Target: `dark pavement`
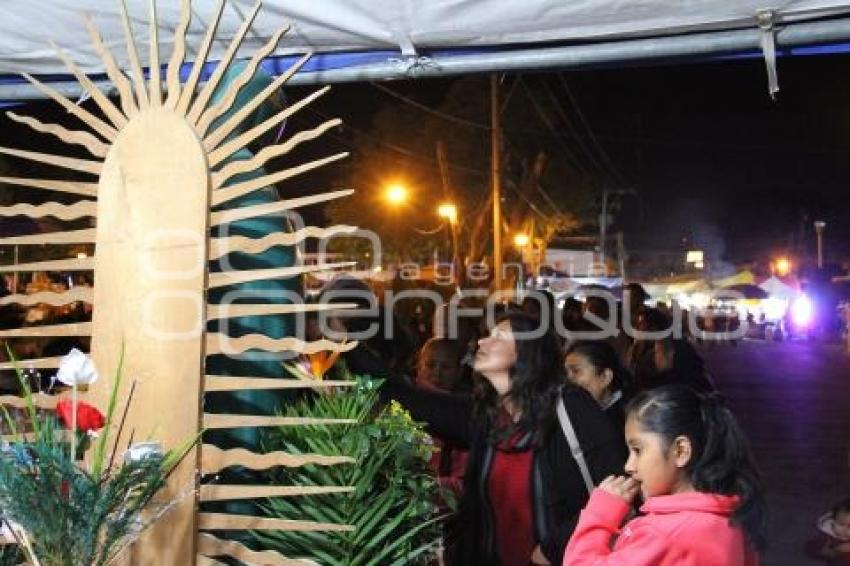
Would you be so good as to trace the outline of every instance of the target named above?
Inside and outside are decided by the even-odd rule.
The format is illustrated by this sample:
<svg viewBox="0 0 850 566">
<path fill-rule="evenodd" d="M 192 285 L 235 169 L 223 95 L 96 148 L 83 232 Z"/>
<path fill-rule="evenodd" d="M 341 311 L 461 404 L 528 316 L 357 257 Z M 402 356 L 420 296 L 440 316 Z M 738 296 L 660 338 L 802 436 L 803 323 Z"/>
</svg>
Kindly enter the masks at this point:
<svg viewBox="0 0 850 566">
<path fill-rule="evenodd" d="M 807 560 L 801 550 L 803 542 L 814 533 L 815 520 L 840 498 L 850 496 L 850 356 L 837 345 L 802 342 L 768 343 L 749 341 L 735 347 L 727 346 L 702 349 L 707 365 L 749 437 L 764 477 L 771 512 L 770 545 L 761 563 L 768 566 L 802 566 L 815 563 Z"/>
</svg>

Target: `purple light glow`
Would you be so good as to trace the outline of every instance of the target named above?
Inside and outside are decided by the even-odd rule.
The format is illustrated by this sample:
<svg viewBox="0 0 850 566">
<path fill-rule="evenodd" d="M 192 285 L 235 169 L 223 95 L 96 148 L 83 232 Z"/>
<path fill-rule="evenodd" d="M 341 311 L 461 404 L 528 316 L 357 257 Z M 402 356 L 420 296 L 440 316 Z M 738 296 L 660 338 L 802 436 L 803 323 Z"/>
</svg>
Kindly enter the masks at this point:
<svg viewBox="0 0 850 566">
<path fill-rule="evenodd" d="M 811 324 L 813 316 L 813 307 L 811 299 L 805 295 L 800 295 L 792 304 L 792 320 L 796 326 L 805 327 L 809 326 Z"/>
</svg>

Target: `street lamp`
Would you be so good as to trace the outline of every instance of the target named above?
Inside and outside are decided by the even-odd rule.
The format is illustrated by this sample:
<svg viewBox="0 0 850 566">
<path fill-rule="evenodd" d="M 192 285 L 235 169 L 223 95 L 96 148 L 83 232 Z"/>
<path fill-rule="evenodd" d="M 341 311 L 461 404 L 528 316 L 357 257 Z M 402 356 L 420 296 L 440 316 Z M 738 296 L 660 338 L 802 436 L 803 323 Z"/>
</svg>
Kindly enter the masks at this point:
<svg viewBox="0 0 850 566">
<path fill-rule="evenodd" d="M 439 205 L 437 212 L 438 216 L 445 219 L 452 224 L 457 223 L 457 207 L 452 203 L 443 203 Z"/>
<path fill-rule="evenodd" d="M 790 273 L 792 268 L 792 264 L 790 260 L 786 257 L 780 257 L 775 261 L 774 266 L 774 270 L 777 275 L 782 277 L 786 276 Z"/>
<path fill-rule="evenodd" d="M 529 236 L 523 233 L 519 233 L 514 236 L 513 242 L 516 247 L 521 249 L 525 247 L 529 244 L 530 240 Z"/>
<path fill-rule="evenodd" d="M 399 184 L 388 186 L 385 192 L 385 197 L 390 204 L 394 206 L 399 206 L 405 203 L 408 197 L 408 192 L 407 188 Z"/>
</svg>

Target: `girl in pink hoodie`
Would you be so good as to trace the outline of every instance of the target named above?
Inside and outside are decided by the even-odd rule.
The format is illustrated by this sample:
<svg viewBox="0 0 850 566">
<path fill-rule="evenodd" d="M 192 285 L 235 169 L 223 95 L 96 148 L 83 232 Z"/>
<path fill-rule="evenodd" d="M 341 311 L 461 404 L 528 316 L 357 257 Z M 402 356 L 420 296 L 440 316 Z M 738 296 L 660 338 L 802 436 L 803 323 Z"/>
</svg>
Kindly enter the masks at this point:
<svg viewBox="0 0 850 566">
<path fill-rule="evenodd" d="M 716 394 L 705 395 L 683 386 L 671 385 L 639 393 L 628 406 L 625 432 L 630 454 L 625 467 L 626 477 L 608 477 L 594 491 L 584 510 L 565 552 L 563 566 L 757 566 L 758 550 L 763 542 L 765 508 L 759 478 L 746 440 L 732 415 Z M 639 516 L 620 527 L 639 492 L 644 500 Z"/>
</svg>

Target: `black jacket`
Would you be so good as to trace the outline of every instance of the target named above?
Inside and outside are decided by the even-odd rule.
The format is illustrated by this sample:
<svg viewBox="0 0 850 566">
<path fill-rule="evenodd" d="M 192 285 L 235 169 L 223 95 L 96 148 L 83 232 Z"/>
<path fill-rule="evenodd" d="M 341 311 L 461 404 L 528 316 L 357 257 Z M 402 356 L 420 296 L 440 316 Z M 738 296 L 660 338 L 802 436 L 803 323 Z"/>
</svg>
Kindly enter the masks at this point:
<svg viewBox="0 0 850 566">
<path fill-rule="evenodd" d="M 473 417 L 473 403 L 470 397 L 416 389 L 402 376 L 390 374 L 377 359 L 360 347 L 346 356 L 351 371 L 386 378 L 381 395 L 401 402 L 415 420 L 425 422 L 432 433 L 468 447 L 470 452 L 465 478 L 465 485 L 455 532 L 448 542 L 447 561 L 453 565 L 495 566 L 499 564 L 496 550 L 493 511 L 488 496 L 488 479 L 495 448 L 487 439 L 487 429 Z M 554 565 L 561 564 L 564 550 L 588 497 L 586 486 L 555 415 L 553 406 L 552 426 L 543 443 L 535 451 L 532 473 L 532 497 L 535 535 L 549 561 Z M 565 385 L 563 399 L 586 459 L 595 485 L 611 474 L 622 474 L 626 455 L 622 431 L 616 431 L 609 420 L 589 394 L 577 387 Z"/>
</svg>

